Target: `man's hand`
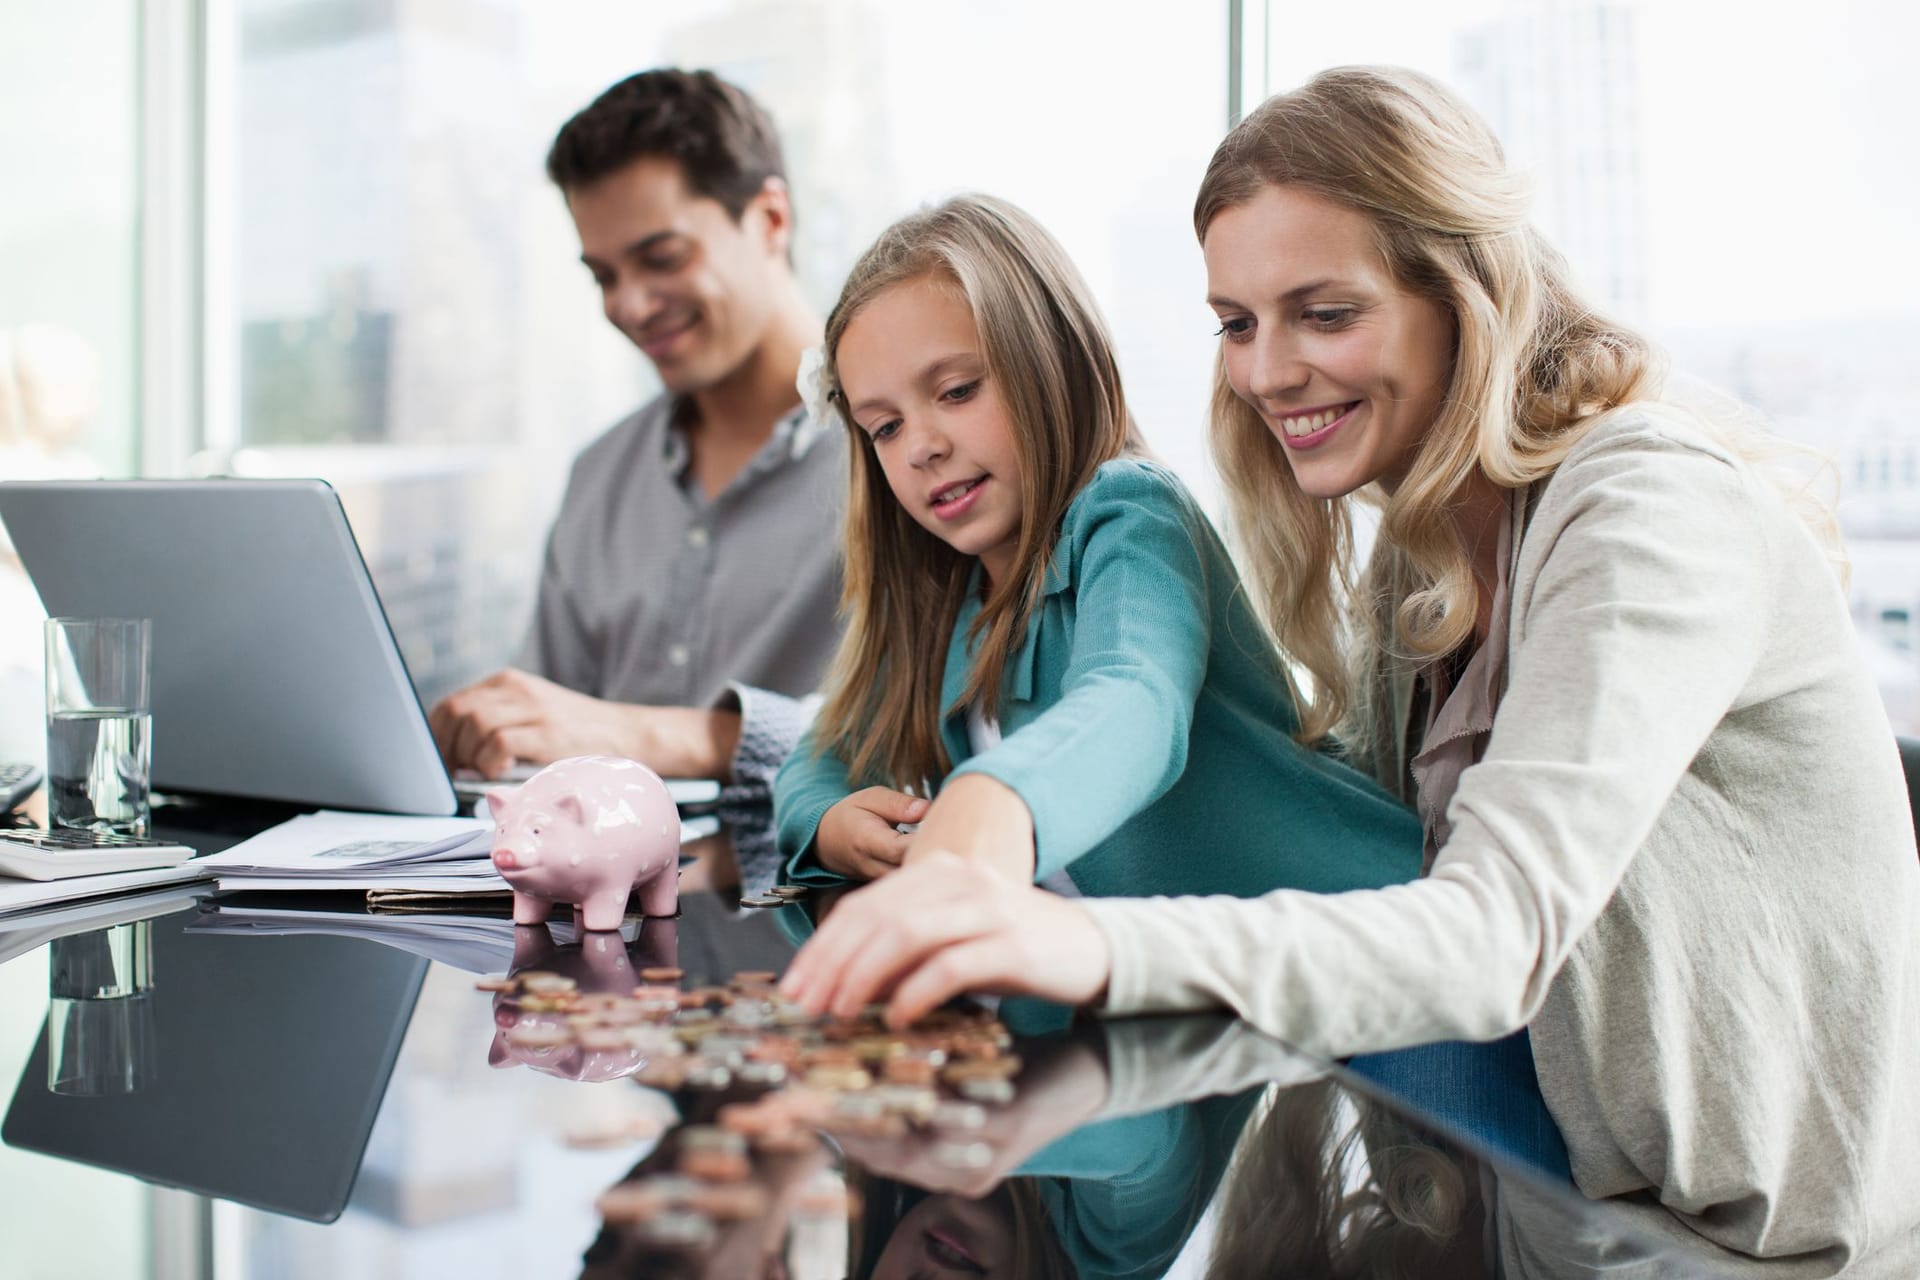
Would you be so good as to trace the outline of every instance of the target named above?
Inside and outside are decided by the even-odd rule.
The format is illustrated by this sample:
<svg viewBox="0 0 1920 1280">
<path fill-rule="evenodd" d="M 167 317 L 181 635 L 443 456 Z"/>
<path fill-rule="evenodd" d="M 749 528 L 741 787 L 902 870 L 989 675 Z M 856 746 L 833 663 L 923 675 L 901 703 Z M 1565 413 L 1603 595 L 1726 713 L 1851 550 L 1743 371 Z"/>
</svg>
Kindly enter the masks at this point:
<svg viewBox="0 0 1920 1280">
<path fill-rule="evenodd" d="M 728 778 L 740 733 L 739 713 L 613 703 L 594 698 L 517 669 L 507 669 L 442 699 L 429 713 L 429 726 L 448 769 L 470 768 L 488 778 L 502 777 L 516 761 L 541 765 L 574 755 L 605 754 L 637 760 L 665 776 Z"/>
<path fill-rule="evenodd" d="M 780 985 L 781 994 L 814 1012 L 849 1019 L 875 999 L 887 998 L 886 1021 L 897 1028 L 908 1024 L 957 994 L 983 992 L 1029 995 L 1066 1004 L 1089 1004 L 1103 998 L 1112 963 L 1105 935 L 1079 903 L 992 871 L 946 851 L 916 852 L 909 865 L 843 898 L 789 965 Z"/>
<path fill-rule="evenodd" d="M 898 867 L 906 853 L 910 837 L 896 829 L 898 824 L 918 822 L 928 810 L 928 801 L 877 785 L 855 793 L 832 806 L 822 818 L 815 836 L 815 855 L 823 866 L 837 874 L 863 880 L 874 880 Z"/>
</svg>

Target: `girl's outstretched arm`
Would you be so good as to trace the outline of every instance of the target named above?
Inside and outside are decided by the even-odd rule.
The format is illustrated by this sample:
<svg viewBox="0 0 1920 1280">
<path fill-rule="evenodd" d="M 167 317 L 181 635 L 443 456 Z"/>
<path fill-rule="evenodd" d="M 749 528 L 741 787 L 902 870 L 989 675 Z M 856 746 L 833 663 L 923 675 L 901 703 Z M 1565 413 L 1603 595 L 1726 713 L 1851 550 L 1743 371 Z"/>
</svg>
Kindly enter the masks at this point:
<svg viewBox="0 0 1920 1280">
<path fill-rule="evenodd" d="M 779 990 L 811 1010 L 850 1018 L 876 999 L 888 998 L 887 1022 L 902 1027 L 962 992 L 993 992 L 1033 996 L 1066 1004 L 1089 1004 L 1102 999 L 1111 963 L 1106 937 L 1080 903 L 984 868 L 943 850 L 932 850 L 891 875 L 840 900 L 788 967 Z"/>
</svg>

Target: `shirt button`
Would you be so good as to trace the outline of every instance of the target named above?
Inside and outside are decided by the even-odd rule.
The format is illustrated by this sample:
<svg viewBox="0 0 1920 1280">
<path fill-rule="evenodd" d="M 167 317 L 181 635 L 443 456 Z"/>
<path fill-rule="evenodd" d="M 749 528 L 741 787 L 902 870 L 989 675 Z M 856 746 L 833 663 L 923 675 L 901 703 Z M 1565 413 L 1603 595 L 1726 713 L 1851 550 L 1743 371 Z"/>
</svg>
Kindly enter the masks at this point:
<svg viewBox="0 0 1920 1280">
<path fill-rule="evenodd" d="M 704 527 L 696 526 L 689 529 L 686 536 L 688 545 L 695 548 L 704 548 L 709 543 L 709 533 Z"/>
<path fill-rule="evenodd" d="M 668 657 L 671 664 L 675 666 L 686 666 L 691 656 L 688 647 L 683 644 L 675 644 L 668 650 Z"/>
</svg>

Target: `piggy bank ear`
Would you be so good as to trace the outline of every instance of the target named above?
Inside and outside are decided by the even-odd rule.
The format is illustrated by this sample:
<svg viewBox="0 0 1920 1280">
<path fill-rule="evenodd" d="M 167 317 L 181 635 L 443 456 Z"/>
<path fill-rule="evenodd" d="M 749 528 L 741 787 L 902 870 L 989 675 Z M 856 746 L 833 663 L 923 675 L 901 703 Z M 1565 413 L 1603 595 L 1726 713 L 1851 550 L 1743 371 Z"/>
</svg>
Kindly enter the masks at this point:
<svg viewBox="0 0 1920 1280">
<path fill-rule="evenodd" d="M 575 823 L 585 825 L 584 807 L 579 797 L 573 794 L 563 794 L 557 798 L 554 805 L 555 811 L 562 817 Z"/>
<path fill-rule="evenodd" d="M 504 823 L 511 805 L 517 796 L 519 787 L 505 787 L 490 790 L 485 794 L 488 813 L 496 823 Z"/>
</svg>

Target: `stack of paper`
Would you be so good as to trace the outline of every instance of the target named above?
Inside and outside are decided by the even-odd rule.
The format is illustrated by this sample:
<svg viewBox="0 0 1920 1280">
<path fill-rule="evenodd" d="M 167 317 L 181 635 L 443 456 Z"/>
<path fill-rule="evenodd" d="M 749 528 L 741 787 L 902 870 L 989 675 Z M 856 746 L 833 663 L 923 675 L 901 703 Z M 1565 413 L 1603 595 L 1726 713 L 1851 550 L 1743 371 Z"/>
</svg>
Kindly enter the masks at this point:
<svg viewBox="0 0 1920 1280">
<path fill-rule="evenodd" d="M 508 889 L 489 862 L 491 824 L 468 818 L 429 818 L 322 811 L 292 819 L 199 862 L 217 878 L 220 889 L 290 889 L 312 891 L 401 888 L 453 893 L 504 892 Z"/>
</svg>

